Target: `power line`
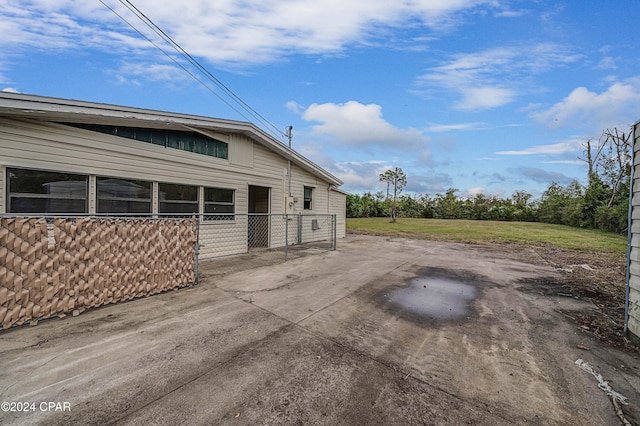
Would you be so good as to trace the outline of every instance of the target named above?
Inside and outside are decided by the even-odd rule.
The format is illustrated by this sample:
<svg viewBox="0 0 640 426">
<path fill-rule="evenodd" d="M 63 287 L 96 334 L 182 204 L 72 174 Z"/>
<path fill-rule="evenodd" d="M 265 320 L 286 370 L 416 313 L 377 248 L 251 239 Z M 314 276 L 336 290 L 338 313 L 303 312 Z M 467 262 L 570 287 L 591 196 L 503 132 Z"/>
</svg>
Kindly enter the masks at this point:
<svg viewBox="0 0 640 426">
<path fill-rule="evenodd" d="M 275 133 L 278 137 L 282 138 L 286 136 L 281 130 L 249 105 L 218 79 L 149 18 L 128 0 L 118 0 L 124 6 L 153 31 L 166 43 L 170 45 L 173 49 L 185 59 L 209 80 L 215 84 L 223 93 L 261 124 Z M 251 121 L 247 116 L 194 74 L 156 43 L 144 34 L 125 18 L 102 0 L 98 0 L 124 22 L 166 56 L 179 67 L 246 120 Z"/>
<path fill-rule="evenodd" d="M 284 136 L 284 134 L 273 124 L 244 101 L 210 72 L 200 63 L 194 58 L 149 18 L 128 0 L 119 0 L 122 4 L 126 3 L 135 14 L 161 37 L 166 41 L 187 60 L 210 79 L 230 97 L 257 118 L 264 124 L 272 128 Z"/>
<path fill-rule="evenodd" d="M 122 16 L 119 14 L 102 0 L 98 0 L 103 4 L 141 36 L 151 43 L 155 47 L 159 50 L 173 62 L 206 88 L 217 97 L 235 111 L 243 117 L 248 120 L 250 119 L 230 104 L 217 93 L 212 89 L 205 83 L 192 73 L 165 51 L 149 38 L 136 28 Z"/>
</svg>

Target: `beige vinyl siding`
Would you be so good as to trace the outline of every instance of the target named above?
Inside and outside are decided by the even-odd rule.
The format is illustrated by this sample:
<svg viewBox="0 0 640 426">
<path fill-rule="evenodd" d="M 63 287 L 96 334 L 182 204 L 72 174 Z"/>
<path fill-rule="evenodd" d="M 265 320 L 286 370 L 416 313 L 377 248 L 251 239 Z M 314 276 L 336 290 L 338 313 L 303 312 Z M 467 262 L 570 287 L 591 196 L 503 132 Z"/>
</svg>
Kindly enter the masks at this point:
<svg viewBox="0 0 640 426">
<path fill-rule="evenodd" d="M 254 144 L 254 158 L 253 162 L 254 166 L 254 171 L 259 171 L 260 176 L 268 176 L 268 178 L 258 179 L 252 179 L 247 183 L 250 185 L 265 187 L 269 187 L 271 190 L 270 194 L 271 204 L 269 212 L 275 214 L 283 213 L 284 203 L 284 185 L 286 181 L 287 160 L 260 145 Z"/>
<path fill-rule="evenodd" d="M 337 222 L 336 225 L 336 238 L 344 238 L 346 235 L 346 194 L 341 192 L 332 190 L 330 193 L 330 214 L 335 214 Z"/>
<path fill-rule="evenodd" d="M 254 154 L 254 144 L 252 140 L 242 135 L 231 135 L 229 138 L 229 161 L 233 164 L 253 168 Z"/>
<path fill-rule="evenodd" d="M 316 178 L 310 174 L 298 168 L 294 168 L 292 175 L 293 180 L 292 189 L 293 195 L 299 199 L 296 205 L 296 213 L 302 213 L 301 236 L 303 242 L 307 242 L 325 240 L 332 237 L 331 232 L 331 222 L 328 216 L 329 212 L 329 184 Z M 311 209 L 304 210 L 304 187 L 313 187 L 312 194 Z M 305 218 L 304 215 L 325 215 L 312 218 Z M 314 230 L 313 219 L 316 219 L 318 228 Z"/>
<path fill-rule="evenodd" d="M 199 255 L 201 259 L 206 259 L 214 257 L 245 253 L 248 251 L 247 244 L 248 232 L 246 216 L 238 215 L 234 221 L 230 222 L 212 222 L 204 221 L 200 223 Z"/>
<path fill-rule="evenodd" d="M 634 131 L 635 139 L 633 145 L 635 156 L 633 168 L 632 200 L 631 239 L 630 246 L 629 286 L 628 330 L 640 339 L 640 172 L 639 168 L 640 164 L 640 121 L 634 125 Z"/>
<path fill-rule="evenodd" d="M 328 214 L 329 210 L 328 197 L 328 192 L 329 184 L 319 179 L 307 172 L 297 167 L 292 167 L 292 195 L 298 199 L 295 205 L 295 213 L 310 214 Z M 304 210 L 304 187 L 309 187 L 313 188 L 311 210 Z"/>
<path fill-rule="evenodd" d="M 279 214 L 284 213 L 287 178 L 286 174 L 288 161 L 282 157 L 260 145 L 254 144 L 254 170 L 260 170 L 261 174 L 270 175 L 271 179 L 253 179 L 248 183 L 252 185 L 270 188 L 270 207 L 269 212 L 273 214 Z M 285 242 L 282 230 L 285 225 L 282 221 L 271 217 L 269 221 L 269 247 L 282 247 Z M 292 238 L 296 235 L 295 231 L 289 233 L 289 239 L 292 243 Z"/>
<path fill-rule="evenodd" d="M 206 235 L 233 236 L 227 238 L 208 238 L 201 247 L 201 254 L 203 258 L 226 254 L 243 253 L 247 251 L 247 228 L 246 217 L 240 217 L 248 212 L 248 185 L 270 187 L 270 214 L 285 213 L 285 200 L 287 193 L 287 159 L 241 134 L 215 135 L 218 139 L 229 141 L 229 160 L 222 159 L 179 150 L 63 125 L 35 120 L 0 117 L 0 212 L 6 212 L 6 167 L 85 174 L 90 176 L 90 213 L 95 212 L 95 176 L 145 180 L 153 182 L 153 205 L 156 209 L 158 198 L 158 182 L 233 189 L 235 193 L 235 211 L 238 215 L 234 221 L 223 223 L 202 221 L 201 232 Z M 326 214 L 330 212 L 328 183 L 294 164 L 292 168 L 292 194 L 299 199 L 295 213 L 307 213 Z M 313 187 L 313 210 L 303 210 L 304 185 Z M 277 232 L 271 232 L 270 247 L 280 246 L 285 242 L 276 240 Z M 282 223 L 271 222 L 273 227 L 283 227 Z"/>
<path fill-rule="evenodd" d="M 329 183 L 318 178 L 292 163 L 291 172 L 291 192 L 293 197 L 297 199 L 294 209 L 288 212 L 295 214 L 311 214 L 326 215 L 330 214 L 329 199 Z M 286 175 L 288 168 L 288 163 L 286 159 L 260 146 L 255 145 L 254 152 L 254 166 L 267 173 L 282 177 L 282 183 L 278 186 L 273 186 L 271 194 L 272 213 L 283 213 L 285 209 L 285 200 L 288 190 L 288 179 Z M 312 221 L 308 218 L 302 218 L 302 241 L 307 242 L 328 239 L 329 235 L 330 222 L 328 218 L 319 219 L 320 228 L 315 230 L 312 227 Z M 304 186 L 313 187 L 312 210 L 303 210 Z M 293 243 L 297 240 L 297 220 L 290 224 L 289 240 Z M 281 246 L 284 242 L 278 236 L 282 233 L 272 232 L 271 247 Z M 270 226 L 274 227 L 282 227 L 282 224 L 274 221 Z M 263 182 L 257 186 L 266 186 Z"/>
<path fill-rule="evenodd" d="M 246 212 L 247 206 L 246 184 L 240 184 L 247 181 L 249 176 L 245 173 L 237 173 L 227 161 L 215 158 L 116 137 L 54 124 L 0 119 L 0 156 L 3 166 L 88 174 L 101 176 L 228 188 L 236 190 L 236 212 Z M 249 169 L 253 178 L 260 173 Z"/>
<path fill-rule="evenodd" d="M 248 179 L 247 170 L 253 178 L 260 177 L 268 178 L 268 175 L 261 175 L 260 170 L 243 169 L 238 174 L 238 167 L 225 160 L 89 131 L 55 124 L 4 119 L 0 118 L 0 156 L 4 166 L 15 167 L 28 167 L 56 171 L 62 171 L 173 183 L 223 187 L 238 189 L 238 176 L 244 176 L 244 181 Z"/>
</svg>

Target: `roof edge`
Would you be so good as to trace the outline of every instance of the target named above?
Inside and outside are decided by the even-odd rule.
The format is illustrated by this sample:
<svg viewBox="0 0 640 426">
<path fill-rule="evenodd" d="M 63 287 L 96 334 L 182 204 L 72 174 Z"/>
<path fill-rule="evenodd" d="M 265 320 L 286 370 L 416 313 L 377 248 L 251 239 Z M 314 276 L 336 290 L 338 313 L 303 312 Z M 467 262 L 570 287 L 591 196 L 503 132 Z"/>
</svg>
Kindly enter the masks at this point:
<svg viewBox="0 0 640 426">
<path fill-rule="evenodd" d="M 10 111 L 12 115 L 34 118 L 44 118 L 46 113 L 57 113 L 81 116 L 89 116 L 96 115 L 104 117 L 155 122 L 224 130 L 243 134 L 249 137 L 314 175 L 323 179 L 332 184 L 339 186 L 344 183 L 332 174 L 270 135 L 251 122 L 222 119 L 204 116 L 109 104 L 2 91 L 0 91 L 0 111 Z"/>
</svg>

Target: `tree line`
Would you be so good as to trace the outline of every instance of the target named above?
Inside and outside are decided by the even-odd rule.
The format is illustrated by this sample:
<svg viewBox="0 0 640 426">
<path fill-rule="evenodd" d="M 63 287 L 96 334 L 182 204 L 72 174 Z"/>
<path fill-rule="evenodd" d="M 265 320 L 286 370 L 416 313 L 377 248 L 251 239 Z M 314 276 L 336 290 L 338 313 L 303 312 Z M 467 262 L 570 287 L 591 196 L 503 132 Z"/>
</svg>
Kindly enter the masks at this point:
<svg viewBox="0 0 640 426">
<path fill-rule="evenodd" d="M 380 180 L 387 183 L 387 194 L 382 192 L 347 195 L 347 218 L 370 217 L 391 217 L 392 221 L 397 217 L 541 222 L 604 230 L 617 233 L 626 233 L 629 204 L 629 188 L 631 176 L 631 133 L 622 133 L 614 129 L 605 131 L 598 141 L 588 140 L 583 144 L 584 154 L 581 159 L 587 163 L 588 168 L 587 185 L 575 180 L 565 186 L 553 181 L 537 200 L 527 191 L 517 190 L 509 197 L 500 197 L 481 193 L 466 197 L 459 196 L 457 188 L 450 188 L 443 194 L 399 194 L 406 183 L 402 169 L 395 168 L 380 175 Z M 392 199 L 389 193 L 389 182 L 397 184 Z"/>
</svg>

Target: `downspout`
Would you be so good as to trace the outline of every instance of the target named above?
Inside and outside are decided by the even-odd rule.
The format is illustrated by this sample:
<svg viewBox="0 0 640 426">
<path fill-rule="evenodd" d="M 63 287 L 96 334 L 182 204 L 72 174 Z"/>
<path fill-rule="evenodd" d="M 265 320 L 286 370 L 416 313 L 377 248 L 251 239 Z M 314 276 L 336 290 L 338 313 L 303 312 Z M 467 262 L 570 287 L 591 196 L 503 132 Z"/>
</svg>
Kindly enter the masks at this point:
<svg viewBox="0 0 640 426">
<path fill-rule="evenodd" d="M 627 256 L 626 275 L 625 298 L 625 302 L 624 325 L 623 334 L 627 336 L 628 330 L 629 308 L 630 286 L 631 247 L 632 237 L 632 222 L 633 200 L 633 191 L 635 172 L 635 154 L 636 128 L 640 123 L 640 122 L 635 123 L 632 130 L 631 157 L 631 171 L 629 187 L 629 197 L 628 220 L 628 233 Z"/>
</svg>

